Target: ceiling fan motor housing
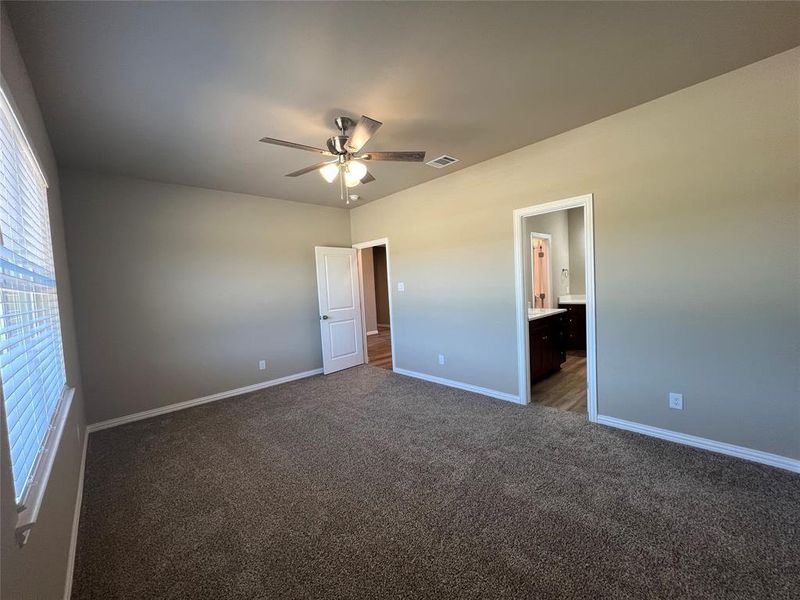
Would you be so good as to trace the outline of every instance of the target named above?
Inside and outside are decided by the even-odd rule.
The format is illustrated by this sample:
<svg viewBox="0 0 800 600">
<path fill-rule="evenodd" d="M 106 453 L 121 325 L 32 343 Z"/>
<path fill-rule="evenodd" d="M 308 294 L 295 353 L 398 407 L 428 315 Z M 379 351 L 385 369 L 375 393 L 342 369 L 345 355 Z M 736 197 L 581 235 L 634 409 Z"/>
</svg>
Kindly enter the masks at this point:
<svg viewBox="0 0 800 600">
<path fill-rule="evenodd" d="M 327 146 L 330 152 L 339 155 L 344 155 L 348 154 L 348 150 L 344 146 L 350 138 L 346 133 L 353 128 L 355 123 L 351 118 L 344 116 L 338 116 L 334 121 L 337 128 L 341 133 L 341 135 L 330 137 L 327 142 Z"/>
<path fill-rule="evenodd" d="M 350 136 L 340 135 L 338 136 L 333 136 L 327 140 L 327 146 L 330 152 L 337 155 L 344 155 L 348 153 L 348 151 L 345 147 L 345 145 L 349 139 Z"/>
<path fill-rule="evenodd" d="M 334 119 L 335 126 L 340 130 L 343 135 L 353 128 L 355 124 L 354 120 L 348 117 L 344 116 L 339 116 Z"/>
</svg>

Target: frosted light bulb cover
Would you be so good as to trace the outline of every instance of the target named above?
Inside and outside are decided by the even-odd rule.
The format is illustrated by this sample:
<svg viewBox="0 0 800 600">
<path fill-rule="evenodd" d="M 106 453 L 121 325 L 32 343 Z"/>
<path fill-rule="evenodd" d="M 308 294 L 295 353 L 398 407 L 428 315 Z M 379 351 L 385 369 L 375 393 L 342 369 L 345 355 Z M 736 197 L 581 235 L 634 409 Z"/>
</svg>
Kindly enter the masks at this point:
<svg viewBox="0 0 800 600">
<path fill-rule="evenodd" d="M 328 183 L 332 183 L 335 180 L 339 173 L 339 165 L 335 163 L 331 163 L 326 165 L 319 169 L 321 175 Z"/>
<path fill-rule="evenodd" d="M 346 187 L 354 187 L 360 183 L 362 178 L 367 174 L 367 168 L 363 163 L 355 161 L 350 161 L 346 164 L 345 179 Z"/>
</svg>

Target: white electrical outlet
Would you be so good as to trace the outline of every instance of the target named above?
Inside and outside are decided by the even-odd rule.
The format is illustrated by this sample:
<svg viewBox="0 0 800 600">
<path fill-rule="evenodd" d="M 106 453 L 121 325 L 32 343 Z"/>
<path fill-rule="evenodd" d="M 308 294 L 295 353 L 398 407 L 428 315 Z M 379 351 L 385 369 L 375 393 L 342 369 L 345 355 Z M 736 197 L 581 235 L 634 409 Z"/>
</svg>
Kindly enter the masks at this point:
<svg viewBox="0 0 800 600">
<path fill-rule="evenodd" d="M 444 365 L 445 363 L 445 355 L 443 354 L 439 354 L 438 357 L 438 364 L 440 365 Z"/>
<path fill-rule="evenodd" d="M 397 286 L 398 292 L 404 292 L 405 290 L 404 282 L 398 282 Z"/>
<path fill-rule="evenodd" d="M 669 407 L 672 409 L 683 410 L 683 394 L 675 393 L 669 393 Z"/>
<path fill-rule="evenodd" d="M 264 360 L 260 360 L 259 363 L 259 370 L 265 370 L 266 368 L 266 361 Z"/>
</svg>

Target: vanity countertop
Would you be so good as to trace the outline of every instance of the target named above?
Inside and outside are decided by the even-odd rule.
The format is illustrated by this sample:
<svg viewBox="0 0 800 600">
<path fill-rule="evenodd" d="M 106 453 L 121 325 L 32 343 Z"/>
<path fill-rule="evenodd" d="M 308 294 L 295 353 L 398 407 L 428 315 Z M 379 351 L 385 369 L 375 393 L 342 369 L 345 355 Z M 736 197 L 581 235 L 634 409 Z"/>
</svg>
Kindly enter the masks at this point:
<svg viewBox="0 0 800 600">
<path fill-rule="evenodd" d="M 570 295 L 559 296 L 558 299 L 559 304 L 586 304 L 586 298 L 585 294 L 572 294 Z"/>
<path fill-rule="evenodd" d="M 553 315 L 566 312 L 566 309 L 552 308 L 538 308 L 534 309 L 528 309 L 528 321 L 539 319 Z"/>
</svg>

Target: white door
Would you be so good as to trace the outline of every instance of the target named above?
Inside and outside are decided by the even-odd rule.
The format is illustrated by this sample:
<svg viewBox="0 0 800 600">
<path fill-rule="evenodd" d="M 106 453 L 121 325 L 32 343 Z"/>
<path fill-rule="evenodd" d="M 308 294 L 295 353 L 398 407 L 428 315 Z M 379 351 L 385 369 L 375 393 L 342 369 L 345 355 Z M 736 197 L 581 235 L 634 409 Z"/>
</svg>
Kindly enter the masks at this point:
<svg viewBox="0 0 800 600">
<path fill-rule="evenodd" d="M 364 363 L 364 359 L 356 250 L 351 248 L 315 247 L 320 321 L 323 357 L 323 372 L 327 374 Z"/>
</svg>

